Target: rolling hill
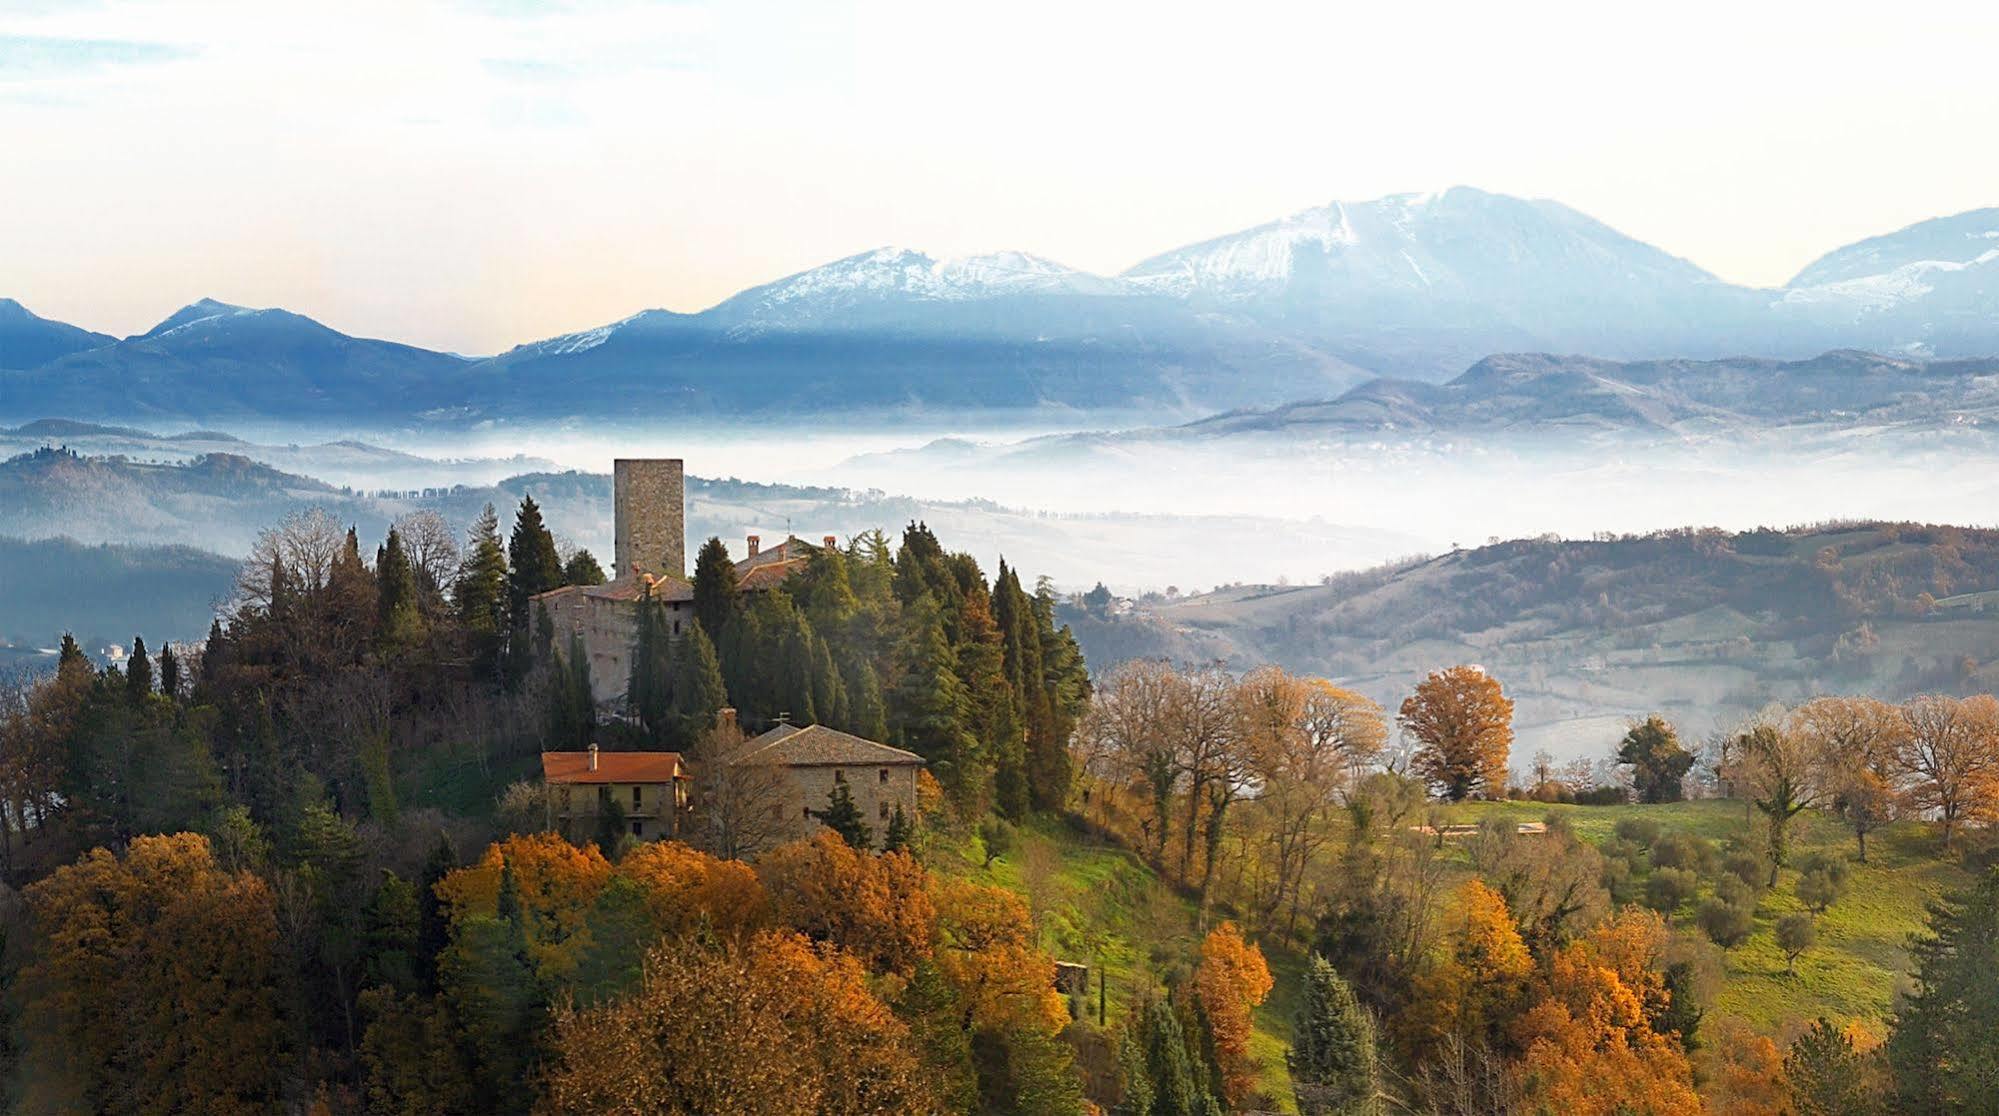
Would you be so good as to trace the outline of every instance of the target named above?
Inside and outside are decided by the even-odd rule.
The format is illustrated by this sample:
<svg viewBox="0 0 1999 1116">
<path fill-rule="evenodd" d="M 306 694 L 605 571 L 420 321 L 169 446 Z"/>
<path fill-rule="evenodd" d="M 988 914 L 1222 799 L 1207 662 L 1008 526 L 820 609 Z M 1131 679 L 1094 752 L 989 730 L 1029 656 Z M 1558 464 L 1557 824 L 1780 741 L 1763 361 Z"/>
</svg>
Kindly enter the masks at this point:
<svg viewBox="0 0 1999 1116">
<path fill-rule="evenodd" d="M 1101 610 L 1072 605 L 1065 610 L 1094 668 L 1148 656 L 1246 667 L 1268 662 L 1341 680 L 1393 709 L 1425 672 L 1458 663 L 1479 663 L 1499 677 L 1516 701 L 1516 764 L 1543 747 L 1562 757 L 1604 754 L 1631 718 L 1662 712 L 1694 738 L 1775 702 L 1791 703 L 1825 692 L 1865 692 L 1896 699 L 1926 691 L 1983 691 L 1999 686 L 1999 530 L 1863 522 L 1754 532 L 1678 531 L 1591 541 L 1540 539 L 1501 543 L 1333 578 L 1313 587 L 1239 586 L 1176 599 L 1152 597 Z"/>
</svg>

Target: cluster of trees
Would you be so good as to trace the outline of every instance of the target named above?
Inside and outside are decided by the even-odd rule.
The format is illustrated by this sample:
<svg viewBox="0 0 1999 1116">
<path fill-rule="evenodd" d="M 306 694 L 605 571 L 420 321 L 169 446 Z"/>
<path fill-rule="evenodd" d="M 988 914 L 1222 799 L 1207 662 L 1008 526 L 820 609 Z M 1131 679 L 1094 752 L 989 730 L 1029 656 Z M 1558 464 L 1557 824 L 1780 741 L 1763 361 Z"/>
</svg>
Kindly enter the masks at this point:
<svg viewBox="0 0 1999 1116">
<path fill-rule="evenodd" d="M 581 648 L 557 639 L 537 593 L 604 579 L 588 552 L 565 552 L 525 498 L 506 537 L 490 507 L 463 540 L 428 512 L 399 521 L 376 548 L 321 513 L 301 513 L 264 532 L 205 644 L 150 650 L 139 640 L 122 664 L 100 668 L 67 640 L 56 671 L 0 696 L 0 841 L 23 902 L 3 905 L 7 1004 L 22 1026 L 0 1051 L 18 1095 L 35 1111 L 398 1111 L 595 1110 L 580 1081 L 592 1043 L 700 987 L 732 984 L 738 997 L 805 996 L 824 1012 L 782 1023 L 799 1061 L 770 1111 L 966 1110 L 981 1095 L 1053 1096 L 1039 1111 L 1059 1112 L 1079 1086 L 1067 1045 L 1051 1041 L 1067 1018 L 1023 908 L 1003 895 L 932 878 L 909 858 L 914 818 L 889 822 L 884 857 L 847 849 L 838 802 L 823 811 L 839 851 L 815 845 L 767 853 L 754 869 L 676 846 L 574 846 L 551 836 L 500 844 L 469 868 L 452 852 L 541 827 L 541 811 L 495 811 L 496 793 L 547 749 L 665 737 L 716 750 L 714 708 L 739 703 L 754 718 L 832 723 L 923 752 L 951 791 L 953 820 L 992 808 L 1016 818 L 1068 795 L 1067 735 L 1088 701 L 1088 675 L 1044 588 L 1030 595 L 1009 566 L 989 583 L 969 556 L 947 554 L 926 528 L 912 526 L 895 555 L 879 533 L 816 554 L 784 588 L 741 594 L 718 542 L 703 550 L 696 604 L 721 638 L 697 631 L 652 645 L 636 729 L 599 721 Z M 883 1090 L 900 1073 L 912 1092 L 841 1093 L 859 1050 L 886 1035 Z M 760 1058 L 769 1045 L 720 1007 L 689 1038 Z"/>
<path fill-rule="evenodd" d="M 843 548 L 817 548 L 803 570 L 778 587 L 743 593 L 724 545 L 711 538 L 698 553 L 692 580 L 694 619 L 673 637 L 663 602 L 642 602 L 627 693 L 651 741 L 685 748 L 697 740 L 725 700 L 750 726 L 785 718 L 795 724 L 821 723 L 922 754 L 961 810 L 974 817 L 994 808 L 1009 819 L 1064 805 L 1071 783 L 1067 741 L 1089 698 L 1090 683 L 1082 655 L 1068 629 L 1056 624 L 1054 596 L 1045 584 L 1030 594 L 1006 562 L 989 583 L 972 555 L 946 552 L 926 525 L 910 524 L 894 552 L 880 531 L 862 534 Z"/>
</svg>

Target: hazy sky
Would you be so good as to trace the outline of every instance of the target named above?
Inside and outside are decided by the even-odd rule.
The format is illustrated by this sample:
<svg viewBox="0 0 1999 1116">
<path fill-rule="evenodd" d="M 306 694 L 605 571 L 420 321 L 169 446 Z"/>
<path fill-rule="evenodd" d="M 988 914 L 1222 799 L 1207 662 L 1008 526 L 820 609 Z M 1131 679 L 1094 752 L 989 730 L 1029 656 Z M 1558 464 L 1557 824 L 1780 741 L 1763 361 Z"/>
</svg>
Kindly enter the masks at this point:
<svg viewBox="0 0 1999 1116">
<path fill-rule="evenodd" d="M 1999 4 L 1607 3 L 1123 4 L 1060 0 L 640 4 L 506 0 L 461 4 L 204 0 L 80 3 L 0 0 L 0 290 L 44 314 L 115 333 L 136 332 L 194 297 L 290 307 L 349 331 L 476 353 L 612 320 L 649 306 L 696 310 L 748 285 L 884 243 L 945 255 L 1016 247 L 1092 270 L 1116 271 L 1152 253 L 1325 202 L 1457 184 L 1561 200 L 1735 281 L 1778 284 L 1823 250 L 1926 217 L 1999 202 L 1999 83 L 1992 68 Z"/>
</svg>

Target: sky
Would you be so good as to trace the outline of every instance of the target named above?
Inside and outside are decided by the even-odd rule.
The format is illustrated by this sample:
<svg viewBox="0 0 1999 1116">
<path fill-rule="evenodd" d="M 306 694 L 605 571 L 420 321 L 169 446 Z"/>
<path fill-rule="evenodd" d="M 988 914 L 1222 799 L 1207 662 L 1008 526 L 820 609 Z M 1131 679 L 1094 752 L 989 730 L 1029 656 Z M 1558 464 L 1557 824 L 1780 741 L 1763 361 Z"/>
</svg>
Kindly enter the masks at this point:
<svg viewBox="0 0 1999 1116">
<path fill-rule="evenodd" d="M 618 0 L 298 3 L 0 0 L 0 291 L 44 315 L 116 334 L 136 333 L 196 297 L 294 309 L 345 331 L 474 354 L 611 321 L 648 307 L 697 310 L 748 286 L 887 243 L 948 255 L 1016 248 L 1097 272 L 1315 205 L 1456 184 L 1561 201 L 1736 282 L 1777 285 L 1824 251 L 1925 218 L 1999 203 L 1999 85 L 1990 70 L 1999 6 L 1988 3 L 1453 3 L 1096 3 L 1089 0 L 745 0 L 649 5 Z"/>
</svg>

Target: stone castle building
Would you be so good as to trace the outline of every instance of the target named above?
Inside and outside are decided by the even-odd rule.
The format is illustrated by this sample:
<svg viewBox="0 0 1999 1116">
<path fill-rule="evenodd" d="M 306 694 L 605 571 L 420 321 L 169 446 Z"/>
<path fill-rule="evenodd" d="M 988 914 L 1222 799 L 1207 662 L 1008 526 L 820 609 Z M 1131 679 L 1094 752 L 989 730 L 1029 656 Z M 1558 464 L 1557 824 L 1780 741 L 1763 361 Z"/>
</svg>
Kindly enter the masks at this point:
<svg viewBox="0 0 1999 1116">
<path fill-rule="evenodd" d="M 911 823 L 918 818 L 917 778 L 926 761 L 916 754 L 826 727 L 781 724 L 750 740 L 729 762 L 733 765 L 771 768 L 780 776 L 765 808 L 770 812 L 768 831 L 779 841 L 808 836 L 824 826 L 816 815 L 826 809 L 836 786 L 844 782 L 864 822 L 871 827 L 876 847 L 884 841 L 892 816 L 898 807 Z"/>
<path fill-rule="evenodd" d="M 684 471 L 681 459 L 617 459 L 614 463 L 614 579 L 597 586 L 566 586 L 533 598 L 549 614 L 558 647 L 567 647 L 570 635 L 579 635 L 589 664 L 593 696 L 600 706 L 620 706 L 626 697 L 631 653 L 636 640 L 638 605 L 647 599 L 664 603 L 670 635 L 678 635 L 692 619 L 692 587 L 686 567 Z M 735 562 L 739 589 L 750 594 L 779 585 L 802 568 L 818 548 L 792 537 L 766 550 L 756 534 L 747 537 L 745 557 Z M 835 537 L 825 536 L 821 546 L 836 546 Z"/>
</svg>

